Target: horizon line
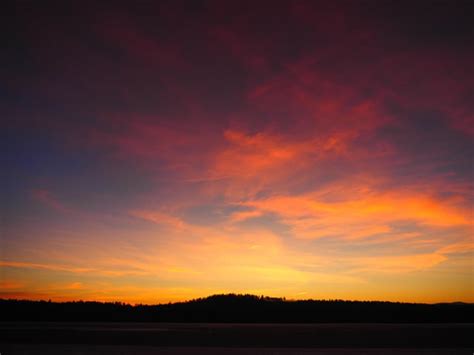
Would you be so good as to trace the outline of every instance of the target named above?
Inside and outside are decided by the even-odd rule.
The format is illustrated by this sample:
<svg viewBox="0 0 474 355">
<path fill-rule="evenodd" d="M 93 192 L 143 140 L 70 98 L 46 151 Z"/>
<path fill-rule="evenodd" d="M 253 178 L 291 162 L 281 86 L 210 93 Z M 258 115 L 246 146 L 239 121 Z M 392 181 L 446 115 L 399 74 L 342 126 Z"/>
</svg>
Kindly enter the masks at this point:
<svg viewBox="0 0 474 355">
<path fill-rule="evenodd" d="M 162 302 L 158 303 L 134 303 L 117 300 L 112 300 L 106 301 L 86 299 L 64 300 L 42 299 L 10 298 L 6 298 L 0 297 L 0 301 L 38 302 L 55 303 L 63 304 L 68 303 L 91 303 L 114 304 L 119 304 L 129 306 L 157 306 L 174 304 L 187 303 L 205 300 L 214 297 L 227 297 L 232 296 L 243 297 L 248 296 L 269 301 L 290 302 L 303 302 L 307 301 L 322 302 L 332 302 L 377 303 L 409 304 L 418 305 L 429 305 L 452 304 L 458 304 L 473 305 L 474 302 L 458 301 L 447 301 L 428 303 L 430 302 L 415 302 L 399 301 L 377 300 L 366 300 L 344 299 L 336 298 L 330 299 L 303 298 L 299 299 L 295 298 L 277 297 L 263 295 L 230 293 L 222 293 L 218 294 L 213 294 L 206 296 L 187 299 L 186 300 Z"/>
</svg>

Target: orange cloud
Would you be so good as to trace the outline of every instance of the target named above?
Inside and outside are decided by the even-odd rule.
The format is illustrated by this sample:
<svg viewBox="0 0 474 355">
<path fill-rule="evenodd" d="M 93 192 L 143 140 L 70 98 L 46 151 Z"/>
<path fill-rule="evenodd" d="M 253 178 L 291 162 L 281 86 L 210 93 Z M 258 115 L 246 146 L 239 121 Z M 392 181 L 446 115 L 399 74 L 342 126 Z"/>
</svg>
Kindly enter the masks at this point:
<svg viewBox="0 0 474 355">
<path fill-rule="evenodd" d="M 241 211 L 233 213 L 230 217 L 231 222 L 238 222 L 253 218 L 259 217 L 263 215 L 263 211 L 257 210 L 253 210 L 249 211 Z"/>
<path fill-rule="evenodd" d="M 444 201 L 438 200 L 430 196 L 410 194 L 407 195 L 400 191 L 392 192 L 367 192 L 363 194 L 354 196 L 347 196 L 345 200 L 329 201 L 316 193 L 299 196 L 276 196 L 263 199 L 244 202 L 243 205 L 254 208 L 254 213 L 272 213 L 278 215 L 284 223 L 288 224 L 293 230 L 295 238 L 318 238 L 328 236 L 333 236 L 351 239 L 356 239 L 390 232 L 390 225 L 396 222 L 410 221 L 430 226 L 439 227 L 466 226 L 471 223 L 468 216 L 469 212 L 453 205 L 450 200 Z"/>
<path fill-rule="evenodd" d="M 14 280 L 1 280 L 0 283 L 0 289 L 5 290 L 11 290 L 20 289 L 25 287 L 25 283 Z"/>
<path fill-rule="evenodd" d="M 447 260 L 447 257 L 438 253 L 430 253 L 428 254 L 421 254 L 395 255 L 397 256 L 388 255 L 372 257 L 359 257 L 352 260 L 354 264 L 353 266 L 352 273 L 366 273 L 364 272 L 372 273 L 376 272 L 403 273 L 423 270 L 431 268 Z"/>
<path fill-rule="evenodd" d="M 223 133 L 226 140 L 224 147 L 210 155 L 208 160 L 202 162 L 208 166 L 201 172 L 202 181 L 207 181 L 209 185 L 203 188 L 214 194 L 222 194 L 232 199 L 241 200 L 268 188 L 274 189 L 280 186 L 290 187 L 293 181 L 300 182 L 308 179 L 307 172 L 322 161 L 337 157 L 350 155 L 348 148 L 355 136 L 345 132 L 337 132 L 327 135 L 310 135 L 306 137 L 299 137 L 288 135 L 274 134 L 262 131 L 254 134 L 249 134 L 236 130 L 227 130 Z"/>
<path fill-rule="evenodd" d="M 65 288 L 69 290 L 79 290 L 84 288 L 84 287 L 83 283 L 79 282 L 73 282 L 73 283 L 66 285 Z"/>
<path fill-rule="evenodd" d="M 295 142 L 285 141 L 284 137 L 273 136 L 268 134 L 260 133 L 253 135 L 248 135 L 237 131 L 227 130 L 223 133 L 229 143 L 228 147 L 216 155 L 215 162 L 211 169 L 213 169 L 212 173 L 221 177 L 244 177 L 261 176 L 269 171 L 278 169 L 285 165 L 289 164 L 300 158 L 302 153 L 308 153 L 309 149 L 309 142 Z"/>
<path fill-rule="evenodd" d="M 174 228 L 179 230 L 183 229 L 186 225 L 184 221 L 176 217 L 166 213 L 155 211 L 147 211 L 142 210 L 138 211 L 129 211 L 130 215 L 150 222 L 163 225 Z"/>
<path fill-rule="evenodd" d="M 443 247 L 437 251 L 441 254 L 449 255 L 447 254 L 466 253 L 470 253 L 474 252 L 474 242 L 471 237 L 471 240 L 452 243 Z"/>
<path fill-rule="evenodd" d="M 81 274 L 98 274 L 108 276 L 115 276 L 136 275 L 143 274 L 139 271 L 135 270 L 128 270 L 118 269 L 114 270 L 102 269 L 94 267 L 83 267 L 67 265 L 53 264 L 47 264 L 26 262 L 10 261 L 0 260 L 0 266 L 7 267 L 15 268 L 32 269 L 45 270 L 59 272 L 67 272 Z"/>
</svg>

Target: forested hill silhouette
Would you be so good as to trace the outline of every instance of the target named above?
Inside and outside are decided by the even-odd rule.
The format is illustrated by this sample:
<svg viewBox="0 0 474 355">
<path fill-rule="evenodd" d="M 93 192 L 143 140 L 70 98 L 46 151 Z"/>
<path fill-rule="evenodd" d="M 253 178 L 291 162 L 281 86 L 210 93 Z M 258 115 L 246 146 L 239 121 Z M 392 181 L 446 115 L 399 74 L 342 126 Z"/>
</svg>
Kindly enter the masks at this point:
<svg viewBox="0 0 474 355">
<path fill-rule="evenodd" d="M 0 300 L 0 312 L 3 321 L 129 321 L 152 322 L 225 322 L 248 323 L 311 323 L 334 322 L 407 322 L 411 323 L 426 322 L 472 322 L 474 313 L 474 304 L 458 303 L 428 304 L 402 303 L 367 301 L 319 300 L 308 300 L 288 301 L 284 299 L 250 295 L 226 294 L 228 295 L 216 295 L 184 302 L 154 305 L 131 305 L 119 302 L 109 303 L 76 301 L 60 303 L 48 301 Z"/>
</svg>

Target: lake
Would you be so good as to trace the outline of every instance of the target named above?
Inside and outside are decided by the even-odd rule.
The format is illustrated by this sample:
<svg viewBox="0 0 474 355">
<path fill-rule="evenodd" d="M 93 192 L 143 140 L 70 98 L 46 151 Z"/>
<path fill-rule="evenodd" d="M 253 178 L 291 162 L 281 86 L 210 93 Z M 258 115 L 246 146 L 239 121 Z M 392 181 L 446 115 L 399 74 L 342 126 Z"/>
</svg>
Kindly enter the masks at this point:
<svg viewBox="0 0 474 355">
<path fill-rule="evenodd" d="M 192 354 L 318 354 L 369 354 L 472 354 L 474 349 L 474 324 L 334 324 L 241 324 L 189 323 L 116 323 L 20 322 L 0 322 L 0 354 L 7 354 Z"/>
</svg>

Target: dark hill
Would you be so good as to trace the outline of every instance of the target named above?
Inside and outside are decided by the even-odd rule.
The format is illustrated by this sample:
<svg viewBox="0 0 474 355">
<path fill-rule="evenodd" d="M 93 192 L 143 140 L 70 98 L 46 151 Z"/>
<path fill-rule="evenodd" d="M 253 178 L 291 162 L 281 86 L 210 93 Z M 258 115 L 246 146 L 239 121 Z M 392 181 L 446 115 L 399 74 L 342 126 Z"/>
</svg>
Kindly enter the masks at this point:
<svg viewBox="0 0 474 355">
<path fill-rule="evenodd" d="M 433 322 L 472 322 L 474 313 L 474 305 L 462 303 L 422 304 L 364 301 L 320 300 L 310 300 L 288 301 L 284 299 L 250 295 L 230 295 L 216 295 L 184 302 L 155 305 L 132 305 L 121 303 L 82 302 L 84 301 L 62 303 L 41 301 L 9 300 L 0 300 L 0 312 L 3 321 L 130 321 L 153 322 L 225 322 L 248 323 L 313 323 L 336 322 L 363 322 L 367 323 L 380 322 L 416 323 Z"/>
</svg>

